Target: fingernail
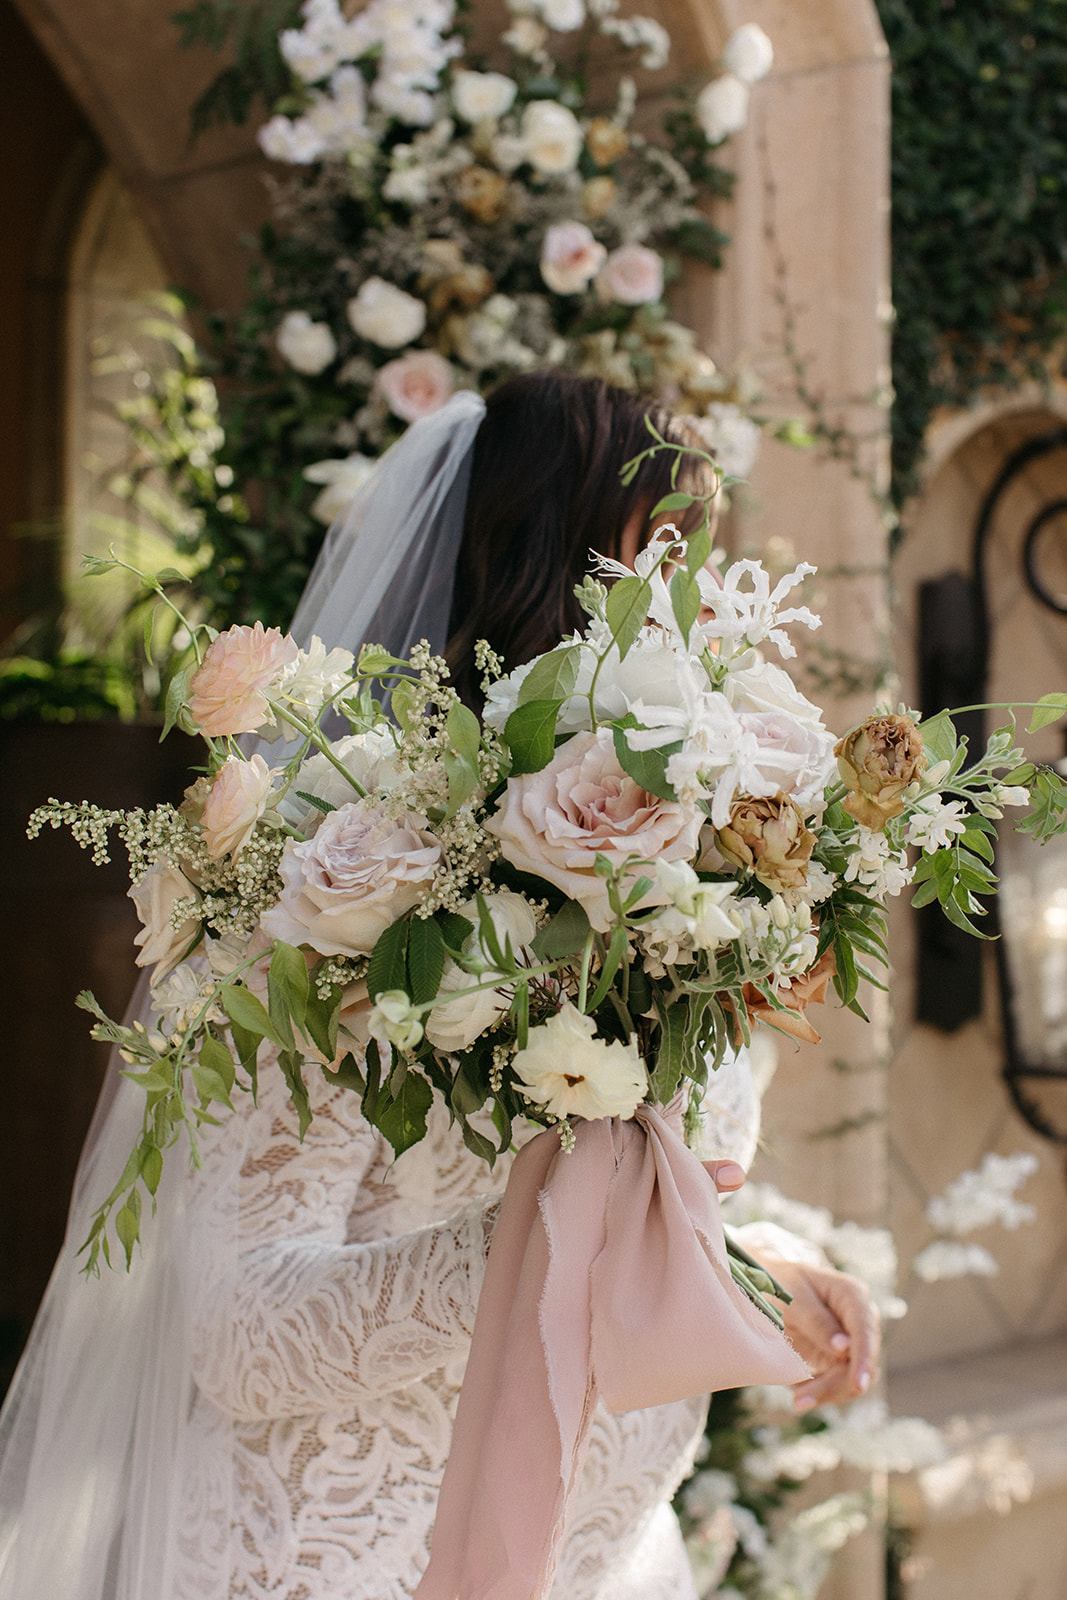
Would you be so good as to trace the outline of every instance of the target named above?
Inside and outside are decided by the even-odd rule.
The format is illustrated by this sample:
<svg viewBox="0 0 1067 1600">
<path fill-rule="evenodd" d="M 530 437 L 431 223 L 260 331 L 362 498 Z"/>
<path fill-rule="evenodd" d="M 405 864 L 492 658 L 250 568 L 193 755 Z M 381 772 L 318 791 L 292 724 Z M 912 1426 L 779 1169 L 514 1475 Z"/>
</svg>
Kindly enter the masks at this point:
<svg viewBox="0 0 1067 1600">
<path fill-rule="evenodd" d="M 857 1374 L 856 1380 L 857 1386 L 861 1392 L 866 1392 L 871 1382 L 871 1374 L 869 1370 L 865 1369 L 861 1369 Z"/>
<path fill-rule="evenodd" d="M 850 1338 L 845 1332 L 838 1332 L 833 1335 L 829 1341 L 831 1346 L 835 1351 L 842 1352 L 847 1351 L 850 1347 Z"/>
<path fill-rule="evenodd" d="M 795 1402 L 795 1410 L 799 1413 L 803 1413 L 809 1411 L 815 1407 L 816 1403 L 816 1399 L 810 1395 L 805 1395 L 797 1398 Z"/>
<path fill-rule="evenodd" d="M 739 1164 L 732 1162 L 724 1162 L 717 1170 L 718 1181 L 728 1185 L 739 1184 L 744 1181 L 744 1172 Z"/>
</svg>

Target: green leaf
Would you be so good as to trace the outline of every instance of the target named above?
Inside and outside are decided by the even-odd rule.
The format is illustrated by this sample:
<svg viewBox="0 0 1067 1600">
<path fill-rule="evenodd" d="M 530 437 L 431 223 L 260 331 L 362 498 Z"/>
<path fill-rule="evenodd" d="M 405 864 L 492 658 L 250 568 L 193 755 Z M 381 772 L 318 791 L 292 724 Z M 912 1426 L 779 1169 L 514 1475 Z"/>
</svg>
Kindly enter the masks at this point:
<svg viewBox="0 0 1067 1600">
<path fill-rule="evenodd" d="M 660 1039 L 651 1076 L 652 1097 L 657 1104 L 667 1105 L 675 1094 L 682 1075 L 684 1060 L 684 1047 L 688 1006 L 684 1000 L 665 1007 L 657 995 L 656 1004 L 660 1025 Z"/>
<path fill-rule="evenodd" d="M 336 1053 L 340 1011 L 342 1002 L 342 994 L 339 987 L 333 985 L 327 998 L 320 997 L 316 989 L 311 987 L 306 1004 L 303 1025 L 304 1030 L 326 1061 L 332 1061 Z"/>
<path fill-rule="evenodd" d="M 128 1202 L 118 1212 L 115 1219 L 115 1232 L 124 1248 L 127 1268 L 131 1266 L 133 1249 L 139 1239 L 139 1212 Z M 131 1200 L 135 1197 L 131 1195 Z"/>
<path fill-rule="evenodd" d="M 1034 708 L 1028 732 L 1032 733 L 1058 721 L 1067 713 L 1067 693 L 1051 693 L 1041 697 Z"/>
<path fill-rule="evenodd" d="M 409 922 L 402 919 L 388 926 L 379 937 L 372 953 L 367 974 L 368 995 L 373 1003 L 380 993 L 392 990 L 405 990 L 408 981 L 406 956 L 409 933 Z"/>
<path fill-rule="evenodd" d="M 459 1116 L 465 1117 L 479 1111 L 486 1099 L 485 1087 L 479 1081 L 478 1057 L 486 1055 L 485 1050 L 476 1054 L 473 1051 L 460 1062 L 450 1092 L 450 1105 Z"/>
<path fill-rule="evenodd" d="M 235 1081 L 235 1066 L 233 1057 L 228 1047 L 209 1030 L 203 1036 L 199 1057 L 201 1065 L 217 1077 L 223 1088 L 222 1100 L 227 1104 Z"/>
<path fill-rule="evenodd" d="M 929 719 L 922 722 L 920 730 L 930 765 L 934 765 L 943 760 L 952 760 L 957 748 L 957 737 L 949 711 L 940 711 Z"/>
<path fill-rule="evenodd" d="M 503 732 L 512 756 L 511 774 L 515 776 L 540 771 L 552 758 L 555 748 L 556 722 L 562 699 L 532 701 L 521 705 L 508 718 Z"/>
<path fill-rule="evenodd" d="M 498 1153 L 491 1141 L 471 1126 L 464 1120 L 462 1124 L 462 1135 L 467 1148 L 474 1154 L 485 1161 L 492 1168 Z"/>
<path fill-rule="evenodd" d="M 316 808 L 324 814 L 328 814 L 337 809 L 334 805 L 314 795 L 300 790 L 295 790 L 297 797 L 303 800 L 308 804 Z"/>
<path fill-rule="evenodd" d="M 628 933 L 625 924 L 618 924 L 613 928 L 608 949 L 596 988 L 588 1000 L 585 1008 L 587 1014 L 592 1014 L 603 1001 L 628 950 Z"/>
<path fill-rule="evenodd" d="M 445 954 L 444 939 L 436 920 L 415 917 L 410 921 L 407 950 L 408 992 L 414 1004 L 423 1004 L 433 999 L 438 991 L 444 966 Z"/>
<path fill-rule="evenodd" d="M 625 656 L 636 640 L 647 618 L 651 599 L 651 588 L 647 581 L 635 575 L 618 579 L 609 592 L 606 604 L 606 617 L 621 656 Z"/>
<path fill-rule="evenodd" d="M 145 1148 L 141 1163 L 141 1175 L 150 1194 L 155 1196 L 161 1179 L 163 1167 L 163 1159 L 162 1152 L 154 1145 L 149 1144 Z"/>
<path fill-rule="evenodd" d="M 299 1136 L 302 1140 L 312 1120 L 309 1099 L 302 1075 L 302 1058 L 297 1050 L 284 1050 L 279 1053 L 278 1063 L 290 1092 L 290 1097 L 298 1115 Z"/>
<path fill-rule="evenodd" d="M 700 611 L 702 600 L 697 580 L 682 568 L 677 568 L 671 580 L 669 589 L 673 613 L 683 640 L 688 641 L 690 633 Z"/>
<path fill-rule="evenodd" d="M 636 719 L 631 712 L 625 718 L 612 725 L 616 756 L 621 767 L 641 788 L 665 800 L 676 801 L 678 796 L 666 776 L 666 767 L 670 757 L 681 749 L 681 741 L 675 741 L 668 745 L 648 750 L 632 750 L 626 739 L 625 728 L 638 726 Z"/>
<path fill-rule="evenodd" d="M 541 960 L 548 961 L 562 960 L 581 951 L 584 947 L 590 928 L 588 916 L 583 907 L 576 901 L 568 900 L 531 941 L 531 949 Z"/>
<path fill-rule="evenodd" d="M 688 573 L 695 577 L 698 572 L 704 568 L 710 558 L 712 550 L 712 540 L 710 530 L 706 527 L 702 527 L 689 536 L 686 542 L 686 555 L 685 566 Z"/>
<path fill-rule="evenodd" d="M 259 1039 L 266 1038 L 280 1048 L 285 1048 L 285 1041 L 279 1034 L 266 1009 L 258 998 L 246 988 L 237 984 L 230 984 L 221 990 L 219 1001 L 229 1018 L 248 1034 L 255 1034 Z"/>
<path fill-rule="evenodd" d="M 537 660 L 519 687 L 517 704 L 521 706 L 535 700 L 556 700 L 562 702 L 573 693 L 577 679 L 582 647 L 577 644 L 556 649 Z"/>
<path fill-rule="evenodd" d="M 427 1080 L 417 1071 L 409 1070 L 397 1095 L 378 1116 L 377 1126 L 398 1156 L 425 1136 L 427 1114 L 433 1101 L 433 1091 Z"/>
<path fill-rule="evenodd" d="M 456 753 L 476 770 L 481 740 L 481 728 L 477 716 L 465 705 L 458 702 L 450 706 L 446 720 L 446 733 Z"/>
<path fill-rule="evenodd" d="M 366 1094 L 367 1080 L 361 1071 L 353 1054 L 349 1051 L 342 1059 L 335 1070 L 324 1066 L 322 1069 L 324 1077 L 332 1084 L 356 1092 L 362 1097 Z"/>
<path fill-rule="evenodd" d="M 434 918 L 442 933 L 445 944 L 451 950 L 459 952 L 466 941 L 474 931 L 474 924 L 468 919 L 452 911 L 439 911 Z"/>
<path fill-rule="evenodd" d="M 300 1028 L 303 1024 L 309 992 L 308 970 L 304 956 L 298 949 L 279 940 L 271 956 L 268 973 L 268 995 L 269 1013 L 277 1031 L 283 1038 L 288 1049 L 294 1046 L 293 1022 Z"/>
<path fill-rule="evenodd" d="M 681 491 L 676 491 L 665 496 L 655 505 L 649 515 L 650 520 L 655 518 L 666 512 L 688 509 L 694 502 L 697 497 L 692 494 Z"/>
<path fill-rule="evenodd" d="M 409 678 L 402 678 L 392 686 L 390 697 L 390 709 L 397 723 L 406 732 L 411 730 L 415 717 L 416 695 L 417 691 L 415 683 Z"/>
<path fill-rule="evenodd" d="M 258 1071 L 257 1058 L 261 1037 L 257 1032 L 249 1031 L 231 1020 L 230 1027 L 231 1038 L 239 1063 L 250 1079 L 254 1103 L 257 1099 L 258 1091 Z"/>
<path fill-rule="evenodd" d="M 164 721 L 160 736 L 161 743 L 176 724 L 187 700 L 191 679 L 198 665 L 193 663 L 178 672 L 171 678 L 166 691 L 164 707 Z"/>
</svg>

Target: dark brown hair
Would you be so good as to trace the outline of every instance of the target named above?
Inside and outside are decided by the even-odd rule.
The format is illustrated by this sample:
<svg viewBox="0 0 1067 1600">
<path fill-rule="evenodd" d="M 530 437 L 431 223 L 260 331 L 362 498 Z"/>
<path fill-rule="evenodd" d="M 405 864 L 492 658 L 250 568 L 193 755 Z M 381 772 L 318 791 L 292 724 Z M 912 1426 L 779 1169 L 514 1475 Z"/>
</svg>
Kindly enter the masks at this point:
<svg viewBox="0 0 1067 1600">
<path fill-rule="evenodd" d="M 633 484 L 622 486 L 621 467 L 653 442 L 644 421 L 648 415 L 665 436 L 685 441 L 682 427 L 651 401 L 597 380 L 552 371 L 519 375 L 507 380 L 488 395 L 486 414 L 476 437 L 463 539 L 458 560 L 446 655 L 455 686 L 470 705 L 481 700 L 472 656 L 476 640 L 485 638 L 510 669 L 551 648 L 562 636 L 582 626 L 585 618 L 572 592 L 590 567 L 589 550 L 618 559 L 622 532 L 636 510 L 648 512 L 671 488 L 672 453 L 666 451 L 644 462 Z M 642 548 L 652 531 L 648 523 L 639 535 Z M 687 488 L 684 463 L 678 486 Z"/>
</svg>

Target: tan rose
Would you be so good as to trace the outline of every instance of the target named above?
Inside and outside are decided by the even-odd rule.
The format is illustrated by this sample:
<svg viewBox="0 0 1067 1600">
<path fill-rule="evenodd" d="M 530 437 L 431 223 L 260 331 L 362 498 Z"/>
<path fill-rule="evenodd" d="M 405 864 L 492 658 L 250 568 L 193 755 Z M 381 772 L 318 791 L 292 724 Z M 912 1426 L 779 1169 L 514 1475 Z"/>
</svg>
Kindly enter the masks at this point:
<svg viewBox="0 0 1067 1600">
<path fill-rule="evenodd" d="M 477 221 L 489 226 L 501 219 L 508 206 L 508 180 L 502 175 L 482 166 L 474 165 L 461 170 L 457 182 L 457 193 L 460 205 Z"/>
<path fill-rule="evenodd" d="M 602 175 L 590 179 L 583 185 L 583 201 L 586 214 L 593 220 L 598 220 L 610 211 L 617 197 L 617 186 L 614 179 L 609 176 Z"/>
<path fill-rule="evenodd" d="M 808 864 L 815 844 L 815 836 L 805 826 L 802 815 L 792 798 L 780 793 L 772 798 L 742 798 L 733 805 L 727 825 L 716 832 L 716 843 L 721 854 L 731 864 L 752 872 L 761 882 L 774 891 L 801 887 L 805 883 Z"/>
<path fill-rule="evenodd" d="M 601 116 L 593 119 L 586 133 L 586 145 L 596 165 L 600 167 L 608 167 L 629 149 L 629 137 L 626 131 L 608 118 Z"/>
<path fill-rule="evenodd" d="M 156 981 L 175 966 L 190 946 L 200 927 L 200 919 L 196 912 L 200 899 L 198 891 L 185 875 L 160 856 L 127 892 L 135 905 L 143 929 L 134 939 L 140 951 L 135 959 L 138 966 L 154 966 Z M 193 912 L 175 925 L 172 917 L 178 902 L 193 902 Z"/>
<path fill-rule="evenodd" d="M 874 831 L 882 831 L 887 822 L 904 810 L 903 792 L 923 774 L 927 763 L 921 734 L 913 719 L 901 713 L 869 717 L 843 737 L 834 748 L 841 777 L 851 792 L 844 802 L 844 810 L 858 822 Z"/>
<path fill-rule="evenodd" d="M 432 313 L 439 318 L 454 304 L 470 309 L 477 306 L 493 292 L 494 282 L 488 271 L 482 265 L 465 263 L 454 271 L 437 279 L 430 290 L 428 300 Z"/>
</svg>

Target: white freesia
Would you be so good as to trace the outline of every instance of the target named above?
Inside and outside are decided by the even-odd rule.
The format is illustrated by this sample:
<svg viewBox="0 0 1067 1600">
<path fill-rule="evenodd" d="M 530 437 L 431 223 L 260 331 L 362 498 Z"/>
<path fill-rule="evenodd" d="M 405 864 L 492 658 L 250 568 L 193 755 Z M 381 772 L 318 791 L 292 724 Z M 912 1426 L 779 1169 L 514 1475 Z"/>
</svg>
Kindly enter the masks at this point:
<svg viewBox="0 0 1067 1600">
<path fill-rule="evenodd" d="M 324 486 L 311 504 L 311 515 L 328 527 L 368 481 L 376 468 L 376 461 L 356 451 L 345 457 L 314 462 L 305 468 L 303 474 L 306 480 Z"/>
<path fill-rule="evenodd" d="M 215 990 L 215 979 L 212 973 L 197 972 L 190 963 L 183 962 L 151 987 L 151 1003 L 159 1018 L 161 1030 L 168 1035 L 183 1031 L 198 1020 L 215 1022 L 223 1020 L 223 1014 L 217 1005 L 207 1006 Z"/>
<path fill-rule="evenodd" d="M 559 176 L 572 172 L 577 165 L 583 142 L 582 130 L 574 113 L 555 100 L 537 100 L 529 103 L 524 111 L 521 124 L 521 134 L 527 158 L 538 172 L 547 176 Z"/>
<path fill-rule="evenodd" d="M 303 311 L 291 311 L 283 318 L 276 335 L 276 345 L 284 360 L 297 371 L 309 375 L 315 375 L 322 371 L 335 359 L 337 352 L 336 341 L 328 324 L 314 321 L 308 313 Z"/>
<path fill-rule="evenodd" d="M 709 143 L 718 144 L 744 127 L 747 120 L 750 91 L 748 85 L 732 73 L 726 73 L 706 85 L 696 98 L 695 109 L 697 120 Z"/>
<path fill-rule="evenodd" d="M 446 964 L 437 992 L 446 998 L 428 1014 L 425 1024 L 426 1036 L 435 1047 L 449 1053 L 455 1053 L 467 1048 L 501 1018 L 511 1006 L 514 985 L 483 989 L 450 1001 L 446 997 L 498 975 L 482 939 L 476 902 L 468 901 L 458 908 L 459 913 L 475 925 L 463 946 L 463 955 L 473 966 L 482 970 L 470 973 L 449 959 Z M 516 957 L 527 948 L 537 932 L 537 916 L 529 901 L 515 892 L 504 890 L 482 898 L 501 948 L 505 951 L 509 943 Z"/>
<path fill-rule="evenodd" d="M 356 335 L 385 348 L 398 348 L 410 344 L 422 334 L 426 324 L 426 307 L 423 301 L 381 278 L 374 276 L 365 280 L 347 306 L 347 317 Z"/>
<path fill-rule="evenodd" d="M 529 1031 L 527 1047 L 514 1055 L 512 1069 L 529 1101 L 558 1118 L 574 1116 L 592 1120 L 608 1117 L 631 1118 L 647 1092 L 647 1074 L 634 1040 L 624 1043 L 595 1038 L 595 1021 L 566 1002 L 559 1013 Z"/>
<path fill-rule="evenodd" d="M 453 100 L 457 113 L 469 124 L 497 120 L 511 108 L 518 90 L 514 80 L 500 73 L 458 70 L 453 73 L 451 83 Z"/>
<path fill-rule="evenodd" d="M 908 845 L 919 847 L 926 853 L 932 853 L 946 846 L 954 838 L 967 830 L 966 804 L 961 801 L 945 802 L 938 794 L 923 797 L 915 801 L 905 829 L 904 839 Z"/>
<path fill-rule="evenodd" d="M 772 42 L 764 30 L 756 23 L 746 23 L 737 28 L 731 35 L 723 51 L 722 62 L 725 68 L 744 83 L 753 84 L 766 76 L 773 66 L 774 54 Z"/>
<path fill-rule="evenodd" d="M 157 979 L 174 967 L 190 945 L 200 926 L 197 908 L 201 900 L 198 891 L 188 878 L 164 857 L 158 857 L 127 893 L 134 904 L 143 927 L 133 941 L 140 948 L 135 959 L 138 966 L 155 966 Z M 175 922 L 174 913 L 181 905 L 190 908 Z"/>
</svg>

